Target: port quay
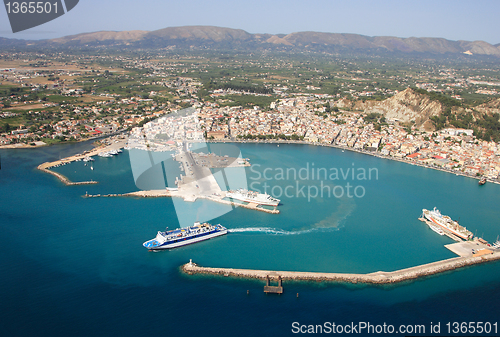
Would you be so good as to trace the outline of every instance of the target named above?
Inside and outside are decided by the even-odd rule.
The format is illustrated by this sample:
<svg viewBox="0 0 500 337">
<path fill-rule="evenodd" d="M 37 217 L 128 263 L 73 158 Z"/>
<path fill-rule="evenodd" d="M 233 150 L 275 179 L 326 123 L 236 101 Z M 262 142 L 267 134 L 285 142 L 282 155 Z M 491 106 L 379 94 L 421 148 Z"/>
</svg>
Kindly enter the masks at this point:
<svg viewBox="0 0 500 337">
<path fill-rule="evenodd" d="M 183 199 L 184 201 L 193 202 L 199 199 L 205 199 L 235 207 L 240 207 L 272 214 L 279 214 L 280 212 L 275 206 L 273 209 L 265 208 L 256 202 L 240 203 L 235 203 L 233 200 L 226 198 L 227 191 L 222 190 L 214 177 L 211 173 L 210 168 L 245 167 L 250 165 L 248 161 L 224 156 L 224 157 L 213 154 L 202 155 L 189 151 L 185 142 L 175 157 L 176 161 L 180 162 L 185 173 L 177 182 L 177 188 L 169 189 L 138 191 L 120 194 L 89 194 L 87 193 L 83 196 L 87 198 L 98 197 L 147 197 L 151 198 L 162 197 L 178 197 Z M 125 146 L 126 141 L 120 141 L 105 147 L 102 146 L 86 152 L 52 162 L 47 162 L 39 165 L 37 168 L 42 171 L 53 175 L 66 185 L 77 185 L 96 184 L 96 181 L 71 182 L 68 178 L 61 174 L 50 170 L 50 168 L 68 164 L 75 161 L 79 161 L 85 158 L 94 156 L 100 153 L 119 149 Z M 196 162 L 204 163 L 199 165 Z"/>
<path fill-rule="evenodd" d="M 202 267 L 191 261 L 181 266 L 181 271 L 188 275 L 201 274 L 205 274 L 229 277 L 258 279 L 267 281 L 266 287 L 269 287 L 269 278 L 279 282 L 280 294 L 283 291 L 281 285 L 282 280 L 305 281 L 328 282 L 363 284 L 393 284 L 441 273 L 477 264 L 494 261 L 500 259 L 500 245 L 499 241 L 492 245 L 481 238 L 475 237 L 467 240 L 463 240 L 456 235 L 452 234 L 450 230 L 443 230 L 441 235 L 446 235 L 458 242 L 445 245 L 446 248 L 458 256 L 457 257 L 420 265 L 390 272 L 379 271 L 367 274 L 345 273 L 306 272 L 290 271 L 259 270 L 243 269 Z M 430 221 L 420 216 L 419 220 L 430 226 L 433 224 Z M 457 227 L 461 227 L 456 223 Z"/>
</svg>

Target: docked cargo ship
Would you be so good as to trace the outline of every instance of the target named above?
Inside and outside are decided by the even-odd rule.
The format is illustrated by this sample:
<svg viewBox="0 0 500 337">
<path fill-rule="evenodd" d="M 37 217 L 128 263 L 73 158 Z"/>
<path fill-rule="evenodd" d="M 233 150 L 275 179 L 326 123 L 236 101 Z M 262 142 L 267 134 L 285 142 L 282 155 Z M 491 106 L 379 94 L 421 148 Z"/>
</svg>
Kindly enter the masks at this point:
<svg viewBox="0 0 500 337">
<path fill-rule="evenodd" d="M 468 240 L 472 238 L 473 234 L 464 227 L 458 224 L 458 222 L 453 220 L 448 216 L 442 215 L 439 210 L 438 211 L 435 206 L 432 211 L 426 210 L 428 209 L 423 209 L 423 217 L 430 221 L 434 224 L 455 235 L 464 240 Z"/>
<path fill-rule="evenodd" d="M 171 249 L 206 240 L 219 236 L 227 234 L 227 229 L 219 224 L 217 225 L 212 225 L 205 223 L 195 222 L 193 226 L 189 227 L 176 229 L 174 230 L 159 231 L 154 239 L 152 239 L 143 243 L 144 247 L 150 250 L 156 250 Z"/>
<path fill-rule="evenodd" d="M 238 200 L 261 205 L 276 206 L 280 203 L 280 200 L 275 198 L 271 196 L 266 193 L 262 194 L 244 189 L 239 189 L 235 191 L 230 190 L 226 193 L 226 197 Z"/>
</svg>

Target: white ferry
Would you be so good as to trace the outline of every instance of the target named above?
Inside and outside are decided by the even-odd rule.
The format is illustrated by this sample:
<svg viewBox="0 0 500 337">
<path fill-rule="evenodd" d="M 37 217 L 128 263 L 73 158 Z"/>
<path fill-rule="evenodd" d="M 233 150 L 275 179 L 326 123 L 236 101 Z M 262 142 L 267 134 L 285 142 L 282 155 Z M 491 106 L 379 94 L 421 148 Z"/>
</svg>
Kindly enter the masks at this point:
<svg viewBox="0 0 500 337">
<path fill-rule="evenodd" d="M 239 189 L 235 191 L 230 190 L 226 193 L 226 197 L 234 199 L 251 203 L 255 203 L 261 205 L 278 206 L 280 200 L 275 198 L 271 196 L 266 193 L 262 194 L 244 189 Z"/>
<path fill-rule="evenodd" d="M 212 225 L 205 223 L 195 222 L 193 226 L 184 228 L 179 228 L 174 230 L 158 231 L 157 235 L 155 238 L 143 243 L 144 247 L 150 250 L 156 250 L 171 249 L 206 240 L 219 236 L 227 234 L 227 229 L 219 224 L 217 225 Z"/>
<path fill-rule="evenodd" d="M 431 211 L 426 209 L 422 209 L 424 218 L 430 221 L 434 224 L 464 240 L 470 240 L 474 235 L 464 227 L 458 224 L 458 222 L 453 220 L 448 216 L 444 216 L 435 208 Z"/>
</svg>

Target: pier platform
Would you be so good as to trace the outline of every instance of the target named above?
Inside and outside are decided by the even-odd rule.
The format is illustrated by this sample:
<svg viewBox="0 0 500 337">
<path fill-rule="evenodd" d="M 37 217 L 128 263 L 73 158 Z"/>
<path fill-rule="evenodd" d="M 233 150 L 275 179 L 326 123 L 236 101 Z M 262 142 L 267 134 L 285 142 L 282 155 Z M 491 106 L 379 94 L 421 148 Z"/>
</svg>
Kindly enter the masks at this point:
<svg viewBox="0 0 500 337">
<path fill-rule="evenodd" d="M 464 241 L 451 244 L 445 245 L 445 247 L 454 253 L 462 257 L 479 256 L 478 252 L 486 249 L 491 253 L 492 251 L 487 245 L 483 244 L 476 240 L 472 241 Z"/>
<path fill-rule="evenodd" d="M 274 293 L 281 294 L 283 293 L 282 280 L 280 276 L 278 276 L 278 285 L 276 286 L 271 286 L 270 283 L 270 278 L 268 274 L 266 281 L 266 285 L 264 287 L 264 291 L 266 294 L 269 293 Z"/>
</svg>

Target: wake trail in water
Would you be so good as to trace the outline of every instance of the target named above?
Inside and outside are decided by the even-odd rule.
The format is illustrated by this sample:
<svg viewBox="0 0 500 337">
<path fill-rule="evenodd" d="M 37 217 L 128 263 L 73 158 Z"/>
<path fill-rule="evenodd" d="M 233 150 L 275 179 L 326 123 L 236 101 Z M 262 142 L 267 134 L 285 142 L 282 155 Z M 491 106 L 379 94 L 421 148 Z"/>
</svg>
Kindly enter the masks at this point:
<svg viewBox="0 0 500 337">
<path fill-rule="evenodd" d="M 228 232 L 232 233 L 253 232 L 259 232 L 267 234 L 278 235 L 297 235 L 309 233 L 322 230 L 325 231 L 327 228 L 314 228 L 302 230 L 290 231 L 285 230 L 276 228 L 264 227 L 251 227 L 247 228 L 240 228 L 228 229 Z M 330 229 L 338 230 L 338 228 L 329 228 Z"/>
</svg>

